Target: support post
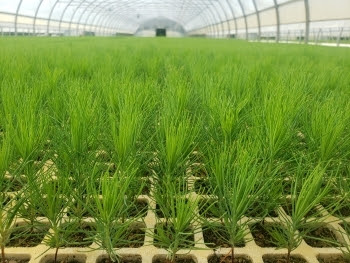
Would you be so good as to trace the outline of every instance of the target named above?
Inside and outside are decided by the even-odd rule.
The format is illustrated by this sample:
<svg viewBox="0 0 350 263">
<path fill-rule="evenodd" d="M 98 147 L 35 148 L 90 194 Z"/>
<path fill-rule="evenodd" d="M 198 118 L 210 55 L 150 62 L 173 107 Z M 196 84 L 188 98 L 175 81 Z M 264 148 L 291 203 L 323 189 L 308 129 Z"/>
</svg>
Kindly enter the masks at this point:
<svg viewBox="0 0 350 263">
<path fill-rule="evenodd" d="M 239 5 L 241 9 L 244 19 L 245 25 L 245 39 L 248 40 L 248 27 L 247 18 L 244 7 L 243 8 L 242 1 L 240 0 L 238 0 Z"/>
<path fill-rule="evenodd" d="M 257 6 L 256 1 L 257 0 L 252 0 L 253 2 L 254 8 L 256 13 L 258 25 L 258 41 L 260 41 L 261 37 L 261 26 L 260 13 Z"/>
<path fill-rule="evenodd" d="M 15 36 L 17 36 L 18 32 L 17 33 L 18 29 L 18 19 L 19 11 L 21 7 L 23 0 L 20 0 L 20 1 L 17 7 L 15 17 L 15 26 L 14 24 L 15 28 Z"/>
<path fill-rule="evenodd" d="M 274 2 L 275 9 L 276 13 L 276 24 L 277 28 L 276 35 L 276 42 L 278 43 L 280 40 L 280 21 L 279 6 L 277 2 L 277 0 L 273 0 Z"/>
<path fill-rule="evenodd" d="M 304 42 L 306 45 L 309 41 L 310 25 L 310 11 L 309 0 L 304 0 L 305 8 L 305 31 Z"/>
</svg>

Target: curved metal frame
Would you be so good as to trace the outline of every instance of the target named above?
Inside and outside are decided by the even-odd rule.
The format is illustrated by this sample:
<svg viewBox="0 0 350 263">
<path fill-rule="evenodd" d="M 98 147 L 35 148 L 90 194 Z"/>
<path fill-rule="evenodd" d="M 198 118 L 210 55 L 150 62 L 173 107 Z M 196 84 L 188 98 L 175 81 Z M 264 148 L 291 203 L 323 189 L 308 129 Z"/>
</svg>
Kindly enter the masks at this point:
<svg viewBox="0 0 350 263">
<path fill-rule="evenodd" d="M 238 30 L 237 23 L 237 19 L 235 15 L 234 9 L 229 0 L 226 0 L 226 2 L 231 12 L 232 18 L 234 22 L 235 26 L 235 34 L 237 37 Z M 222 25 L 225 21 L 220 21 L 219 23 Z M 230 21 L 229 19 L 228 19 L 227 20 L 228 25 Z M 229 31 L 231 31 L 230 26 L 228 27 Z M 206 28 L 207 26 L 203 27 L 198 29 Z M 217 26 L 217 23 L 213 24 Z M 224 7 L 221 4 L 222 8 Z M 195 29 L 195 30 L 199 30 L 197 29 L 199 28 Z M 224 31 L 223 29 L 222 31 Z"/>
<path fill-rule="evenodd" d="M 226 0 L 227 3 L 229 7 L 234 21 L 235 27 L 235 36 L 237 36 L 238 31 L 237 24 L 237 20 L 235 15 L 234 8 L 232 6 L 230 1 L 228 0 Z"/>
<path fill-rule="evenodd" d="M 101 2 L 97 4 L 94 8 L 92 8 L 90 13 L 87 17 L 87 18 L 84 23 L 84 26 L 83 31 L 86 31 L 87 22 L 89 17 L 95 10 L 101 6 L 103 5 L 101 4 L 106 4 L 106 2 L 102 2 L 101 0 Z M 83 16 L 92 5 L 91 4 L 93 4 L 93 2 L 88 6 L 86 7 L 82 13 L 80 19 L 78 21 L 78 31 L 81 23 L 81 20 Z M 94 23 L 92 23 L 90 29 L 94 26 L 96 27 L 97 25 L 98 24 L 94 25 Z M 99 13 L 97 11 L 96 15 L 97 17 Z M 108 4 L 112 4 L 111 3 L 107 1 Z M 93 30 L 89 30 L 91 31 Z"/>
<path fill-rule="evenodd" d="M 81 14 L 79 18 L 77 23 L 78 23 L 77 31 L 79 32 L 79 29 L 82 17 L 83 17 L 87 9 L 88 11 L 89 7 L 91 7 L 94 3 L 93 1 L 88 5 L 86 7 Z"/>
<path fill-rule="evenodd" d="M 184 12 L 182 11 L 187 7 L 189 2 L 187 0 L 187 2 L 183 0 L 182 3 L 182 5 L 181 10 L 177 16 L 178 20 L 181 21 L 183 17 Z M 207 31 L 205 31 L 205 34 L 207 34 Z M 207 23 L 205 22 L 204 22 L 205 24 Z"/>
<path fill-rule="evenodd" d="M 220 31 L 219 26 L 221 26 L 221 32 L 224 32 L 224 28 L 222 24 L 221 22 L 220 24 L 221 19 L 219 14 L 217 10 L 217 9 L 211 4 L 206 10 L 210 12 L 213 17 L 215 22 L 215 26 L 217 27 L 217 37 L 220 37 Z M 210 7 L 212 7 L 213 6 L 215 11 L 215 13 Z"/>
<path fill-rule="evenodd" d="M 254 6 L 256 17 L 257 15 L 258 29 L 258 39 L 260 42 L 261 38 L 261 27 L 260 12 L 257 7 L 256 0 L 252 0 Z"/>
<path fill-rule="evenodd" d="M 70 35 L 71 35 L 71 28 L 73 21 L 73 20 L 75 16 L 75 15 L 80 8 L 85 2 L 85 0 L 83 1 L 81 1 L 79 5 L 77 7 L 73 13 L 69 22 L 69 26 L 68 30 Z"/>
<path fill-rule="evenodd" d="M 119 3 L 114 3 L 114 4 L 110 2 L 101 2 L 93 8 L 90 13 L 90 15 L 94 12 L 99 8 L 101 8 L 102 11 L 96 13 L 95 17 L 93 19 L 90 27 L 90 31 L 92 31 L 92 28 L 93 26 L 98 27 L 98 30 L 101 31 L 101 27 L 103 27 L 103 23 L 101 24 L 99 23 L 103 22 L 100 20 L 102 19 L 97 20 L 96 24 L 95 25 L 95 20 L 99 15 L 101 19 L 103 13 L 104 12 L 102 12 L 105 8 L 106 6 L 111 5 L 113 6 Z M 87 23 L 88 18 L 84 24 L 84 30 Z M 86 8 L 85 10 L 87 10 Z"/>
<path fill-rule="evenodd" d="M 241 0 L 238 0 L 239 5 L 241 9 L 244 20 L 245 26 L 245 39 L 248 40 L 248 27 L 247 18 L 244 7 L 242 4 Z"/>
<path fill-rule="evenodd" d="M 215 20 L 211 20 L 209 17 L 209 16 L 205 15 L 206 9 L 208 9 L 208 7 L 206 4 L 201 10 L 200 8 L 200 13 L 197 15 L 195 16 L 201 18 L 205 20 L 207 25 L 205 28 L 209 28 L 211 32 L 211 35 L 215 37 L 215 35 L 218 35 L 219 33 L 217 25 L 215 25 Z M 187 21 L 185 21 L 185 24 L 189 22 Z M 210 12 L 210 17 L 211 17 L 211 13 Z M 213 18 L 215 19 L 215 17 L 212 17 Z"/>
<path fill-rule="evenodd" d="M 71 1 L 67 4 L 62 12 L 59 23 L 59 32 L 61 32 L 61 27 L 63 20 L 65 14 L 68 9 L 74 0 L 69 0 Z"/>
<path fill-rule="evenodd" d="M 277 28 L 276 33 L 276 42 L 278 43 L 280 39 L 280 23 L 279 8 L 279 4 L 278 6 L 277 0 L 272 0 L 274 1 L 274 5 L 276 13 L 276 24 Z"/>
<path fill-rule="evenodd" d="M 34 17 L 33 26 L 33 35 L 36 35 L 36 22 L 38 13 L 42 4 L 44 0 L 41 0 L 36 9 Z"/>
<path fill-rule="evenodd" d="M 118 13 L 119 17 L 117 18 L 123 18 L 118 20 L 115 16 L 106 16 L 106 20 L 102 21 L 100 27 L 100 31 L 103 31 L 103 34 L 106 34 L 106 30 L 108 29 L 108 23 L 109 25 L 110 21 L 113 21 L 114 20 L 118 22 L 117 24 L 117 26 L 119 22 L 128 21 L 128 20 L 132 21 L 132 20 L 125 18 L 124 17 L 122 13 Z M 135 25 L 138 25 L 138 23 L 135 23 Z M 116 26 L 115 30 L 117 28 Z"/>
<path fill-rule="evenodd" d="M 81 13 L 76 23 L 78 32 L 82 26 L 84 31 L 90 25 L 90 32 L 93 27 L 107 35 L 107 31 L 119 28 L 120 24 L 125 21 L 133 21 L 127 17 L 122 18 L 124 12 L 118 12 L 113 15 L 108 15 L 104 16 L 106 9 L 109 5 L 123 7 L 132 7 L 127 3 L 123 1 L 124 5 L 117 1 L 102 1 L 98 3 L 94 1 L 80 0 L 74 10 L 70 18 L 65 22 L 69 23 L 69 31 L 72 30 L 73 21 L 78 11 L 82 9 Z M 230 22 L 233 19 L 235 27 L 235 35 L 238 31 L 237 22 L 237 18 L 235 15 L 235 10 L 230 0 L 225 0 L 230 10 L 226 10 L 223 2 L 219 0 L 217 1 L 210 1 L 203 3 L 195 1 L 191 2 L 183 1 L 181 5 L 188 5 L 192 7 L 199 8 L 200 12 L 194 12 L 190 19 L 182 19 L 183 15 L 179 16 L 180 20 L 177 22 L 185 27 L 188 22 L 198 17 L 203 22 L 204 26 L 200 28 L 196 28 L 191 30 L 192 31 L 203 29 L 207 32 L 219 37 L 221 32 L 225 38 L 224 23 L 227 23 L 227 29 L 230 35 L 232 30 Z M 68 9 L 73 6 L 74 0 L 64 1 L 56 0 L 49 11 L 46 27 L 46 33 L 50 34 L 50 25 L 52 21 L 52 16 L 56 8 L 59 3 L 67 3 L 60 15 L 58 31 L 61 32 L 62 25 L 64 17 Z M 304 0 L 305 10 L 305 31 L 304 42 L 308 43 L 310 35 L 310 9 L 309 0 Z M 279 42 L 281 37 L 280 26 L 281 28 L 279 6 L 277 0 L 273 0 L 274 6 L 270 7 L 275 9 L 276 15 L 276 42 Z M 258 28 L 258 39 L 261 40 L 261 19 L 260 14 L 261 12 L 258 8 L 256 0 L 251 0 L 253 4 L 257 18 Z M 248 26 L 247 15 L 241 0 L 237 0 L 244 19 L 245 27 L 245 36 L 248 40 Z M 33 35 L 35 35 L 38 16 L 39 12 L 44 0 L 40 0 L 35 9 L 35 13 L 33 19 Z M 23 0 L 20 0 L 16 9 L 14 25 L 15 29 L 15 35 L 18 35 L 18 19 Z M 92 14 L 94 15 L 89 25 L 88 22 Z M 81 8 L 84 3 L 87 7 Z M 135 3 L 143 3 L 136 0 Z M 232 18 L 228 17 L 231 12 Z M 82 20 L 86 16 L 85 22 Z M 136 21 L 134 25 L 139 25 Z M 288 1 L 288 3 L 293 1 Z"/>
<path fill-rule="evenodd" d="M 305 8 L 305 32 L 304 43 L 308 44 L 307 43 L 309 42 L 310 28 L 310 11 L 309 0 L 304 0 Z"/>
<path fill-rule="evenodd" d="M 220 32 L 218 23 L 221 23 L 222 19 L 220 13 L 212 1 L 211 5 L 206 5 L 201 12 L 200 17 L 203 22 L 208 23 L 208 27 L 212 32 L 215 35 L 219 36 Z M 56 7 L 60 3 L 64 3 L 59 0 L 56 0 L 50 9 L 48 19 L 47 17 L 46 33 L 50 35 L 50 25 L 52 20 L 52 16 Z M 60 17 L 59 22 L 59 26 L 58 30 L 61 31 L 63 20 L 67 10 L 72 6 L 74 0 L 70 0 L 64 8 Z M 36 34 L 36 22 L 38 18 L 38 14 L 44 0 L 41 0 L 36 8 L 34 17 L 33 18 L 33 34 Z M 73 20 L 76 14 L 82 5 L 87 2 L 84 0 L 82 0 L 76 8 L 71 17 L 69 21 L 69 31 L 71 31 Z M 20 10 L 23 0 L 20 0 L 19 4 L 18 4 L 15 16 L 15 33 L 17 36 L 18 20 L 19 10 Z M 79 29 L 81 25 L 81 21 L 87 10 L 94 5 L 92 1 L 83 11 L 78 20 L 77 24 Z M 229 32 L 231 31 L 228 19 L 226 10 L 223 8 L 222 4 L 219 0 L 218 2 L 225 16 L 228 24 L 228 28 Z M 100 2 L 90 13 L 91 14 L 97 9 L 107 2 Z M 208 15 L 203 16 L 205 12 L 209 13 L 213 20 L 210 22 L 211 19 L 207 20 Z M 102 25 L 99 28 L 105 27 L 109 20 L 107 20 L 100 24 Z M 92 21 L 94 22 L 101 13 L 97 11 L 97 13 Z M 96 24 L 92 23 L 90 28 L 95 27 L 99 25 L 99 23 Z M 224 35 L 224 28 L 221 24 L 221 30 Z M 84 22 L 84 31 L 86 27 L 88 25 Z M 198 7 L 203 5 L 197 4 L 194 7 Z M 108 1 L 107 4 L 112 4 Z M 182 25 L 184 23 L 178 22 Z M 110 17 L 114 20 L 115 18 Z"/>
<path fill-rule="evenodd" d="M 218 24 L 214 15 L 213 14 L 211 9 L 210 6 L 206 5 L 203 9 L 201 9 L 199 13 L 198 13 L 189 20 L 187 20 L 183 23 L 186 24 L 191 20 L 192 20 L 197 17 L 202 17 L 200 16 L 209 10 L 210 10 L 209 12 L 211 16 L 213 19 L 209 24 L 209 25 L 202 28 L 205 28 L 211 25 L 213 29 L 213 35 L 215 38 L 215 35 L 219 35 L 220 30 L 219 29 Z"/>
<path fill-rule="evenodd" d="M 101 22 L 103 21 L 99 20 L 95 23 L 96 16 L 97 18 L 100 14 L 100 16 L 104 13 L 102 12 L 97 12 L 93 20 L 92 19 L 92 24 L 91 28 L 94 24 L 96 26 L 101 24 L 102 27 L 104 23 L 104 20 L 102 24 Z M 215 15 L 212 13 L 211 12 L 211 16 L 215 19 Z M 196 7 L 201 6 L 203 5 L 195 5 Z M 102 11 L 103 10 L 106 5 L 102 7 Z M 178 21 L 180 24 L 184 24 L 182 22 Z M 219 32 L 217 29 L 216 32 Z M 110 4 L 109 2 L 108 4 Z M 114 4 L 116 4 L 115 2 Z M 113 4 L 112 6 L 114 6 Z"/>
<path fill-rule="evenodd" d="M 218 0 L 218 2 L 221 8 L 222 9 L 225 16 L 227 27 L 228 31 L 228 35 L 227 33 L 226 36 L 225 35 L 225 33 L 223 30 L 223 35 L 224 37 L 228 38 L 227 37 L 230 33 L 231 30 L 230 27 L 229 19 L 225 9 L 224 8 L 220 0 Z"/>
<path fill-rule="evenodd" d="M 198 17 L 203 21 L 205 26 L 203 27 L 209 35 L 215 36 L 217 32 L 216 33 L 215 25 L 214 27 L 215 22 L 210 20 L 208 16 L 204 15 L 205 11 L 208 7 L 206 4 L 202 9 L 201 7 L 199 12 L 189 20 L 184 20 L 184 27 L 191 19 L 192 21 L 194 17 Z"/>
<path fill-rule="evenodd" d="M 219 14 L 220 14 L 218 10 L 213 3 L 212 1 L 212 3 L 209 8 L 208 9 L 209 12 L 213 12 L 212 8 L 210 8 L 210 7 L 214 7 L 213 8 L 215 12 L 213 14 L 215 18 L 215 14 L 217 17 L 215 22 L 217 26 L 217 27 L 221 26 L 221 33 L 223 37 L 224 35 L 224 26 L 222 22 L 223 20 Z M 218 32 L 217 36 L 220 37 L 220 31 L 218 27 Z"/>
<path fill-rule="evenodd" d="M 95 21 L 98 16 L 101 13 L 97 12 L 96 13 L 92 20 L 90 24 L 91 24 L 90 27 L 89 31 L 92 31 L 92 27 L 96 27 L 97 24 L 95 24 Z M 97 9 L 98 8 L 103 4 L 105 3 L 101 1 L 98 5 L 94 6 L 96 7 L 92 9 L 89 15 L 89 16 L 93 14 Z M 87 22 L 87 21 L 86 22 L 84 28 L 84 30 Z"/>
<path fill-rule="evenodd" d="M 59 0 L 56 0 L 56 1 L 50 11 L 47 24 L 47 31 L 46 29 L 47 35 L 49 35 L 50 24 L 53 12 L 55 8 L 59 2 Z"/>
<path fill-rule="evenodd" d="M 15 20 L 14 24 L 15 28 L 15 36 L 17 36 L 18 19 L 19 11 L 22 4 L 23 0 L 20 0 L 20 1 L 17 7 L 15 16 Z"/>
</svg>

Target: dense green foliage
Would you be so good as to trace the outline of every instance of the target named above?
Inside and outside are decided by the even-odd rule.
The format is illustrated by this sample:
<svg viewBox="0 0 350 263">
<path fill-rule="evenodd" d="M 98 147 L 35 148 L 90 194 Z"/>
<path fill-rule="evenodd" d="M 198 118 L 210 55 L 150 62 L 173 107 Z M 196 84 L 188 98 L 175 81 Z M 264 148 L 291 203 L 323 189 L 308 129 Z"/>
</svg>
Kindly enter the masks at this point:
<svg viewBox="0 0 350 263">
<path fill-rule="evenodd" d="M 97 226 L 94 241 L 109 253 L 114 261 L 120 259 L 114 249 L 117 243 L 128 243 L 126 231 L 140 215 L 129 216 L 128 212 L 141 192 L 147 177 L 155 184 L 150 196 L 159 206 L 164 218 L 158 222 L 158 231 L 151 231 L 161 247 L 168 247 L 170 261 L 175 260 L 174 254 L 181 248 L 191 248 L 196 244 L 188 238 L 186 231 L 198 232 L 198 227 L 191 227 L 191 223 L 208 221 L 197 216 L 198 197 L 191 199 L 192 189 L 187 188 L 188 178 L 198 172 L 195 168 L 200 164 L 208 174 L 201 174 L 211 187 L 214 200 L 219 200 L 219 206 L 212 204 L 207 209 L 219 214 L 219 220 L 228 234 L 226 239 L 233 251 L 234 245 L 245 237 L 248 221 L 243 218 L 253 211 L 263 220 L 270 210 L 285 202 L 282 192 L 290 196 L 295 214 L 284 219 L 290 224 L 288 240 L 281 233 L 276 233 L 281 244 L 291 250 L 295 248 L 302 237 L 293 235 L 305 221 L 304 216 L 313 208 L 302 203 L 313 199 L 313 205 L 328 202 L 349 206 L 350 154 L 350 55 L 349 49 L 296 45 L 251 43 L 229 40 L 186 39 L 88 38 L 2 38 L 0 42 L 0 186 L 2 192 L 10 192 L 12 185 L 25 190 L 6 218 L 0 221 L 0 244 L 3 249 L 9 237 L 8 230 L 15 214 L 25 217 L 29 224 L 35 224 L 36 216 L 39 212 L 48 218 L 52 229 L 49 245 L 57 249 L 63 244 L 58 241 L 67 235 L 60 226 L 66 211 L 70 211 L 70 221 L 80 222 L 87 214 L 95 220 Z M 8 209 L 5 194 L 1 194 L 2 209 Z M 40 203 L 43 195 L 57 205 Z M 304 202 L 301 193 L 308 197 Z"/>
</svg>

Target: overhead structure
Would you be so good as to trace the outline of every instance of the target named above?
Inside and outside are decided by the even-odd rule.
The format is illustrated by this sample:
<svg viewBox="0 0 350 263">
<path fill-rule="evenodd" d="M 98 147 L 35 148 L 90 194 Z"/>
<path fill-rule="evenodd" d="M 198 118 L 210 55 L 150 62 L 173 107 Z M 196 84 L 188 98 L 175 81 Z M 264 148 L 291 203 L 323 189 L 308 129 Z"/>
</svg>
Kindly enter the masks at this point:
<svg viewBox="0 0 350 263">
<path fill-rule="evenodd" d="M 0 25 L 1 35 L 40 35 L 63 36 L 98 35 L 108 36 L 115 35 L 142 35 L 143 30 L 151 31 L 156 27 L 165 27 L 181 36 L 187 35 L 192 36 L 225 37 L 273 41 L 320 41 L 325 38 L 339 40 L 350 36 L 350 0 L 0 0 Z"/>
</svg>

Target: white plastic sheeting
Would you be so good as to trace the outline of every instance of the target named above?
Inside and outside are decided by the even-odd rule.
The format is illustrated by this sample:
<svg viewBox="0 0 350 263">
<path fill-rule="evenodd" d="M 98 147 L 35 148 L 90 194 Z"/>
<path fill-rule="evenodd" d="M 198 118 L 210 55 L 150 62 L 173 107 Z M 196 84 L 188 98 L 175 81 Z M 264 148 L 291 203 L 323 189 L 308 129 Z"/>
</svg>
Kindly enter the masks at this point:
<svg viewBox="0 0 350 263">
<path fill-rule="evenodd" d="M 153 19 L 164 18 L 171 20 L 182 28 L 190 35 L 200 35 L 214 37 L 232 37 L 252 39 L 277 41 L 282 40 L 317 41 L 327 38 L 340 40 L 348 37 L 350 30 L 350 0 L 0 0 L 0 34 L 23 35 L 80 35 L 84 34 L 105 35 L 113 35 L 117 33 L 132 34 L 139 32 L 145 22 Z"/>
</svg>

